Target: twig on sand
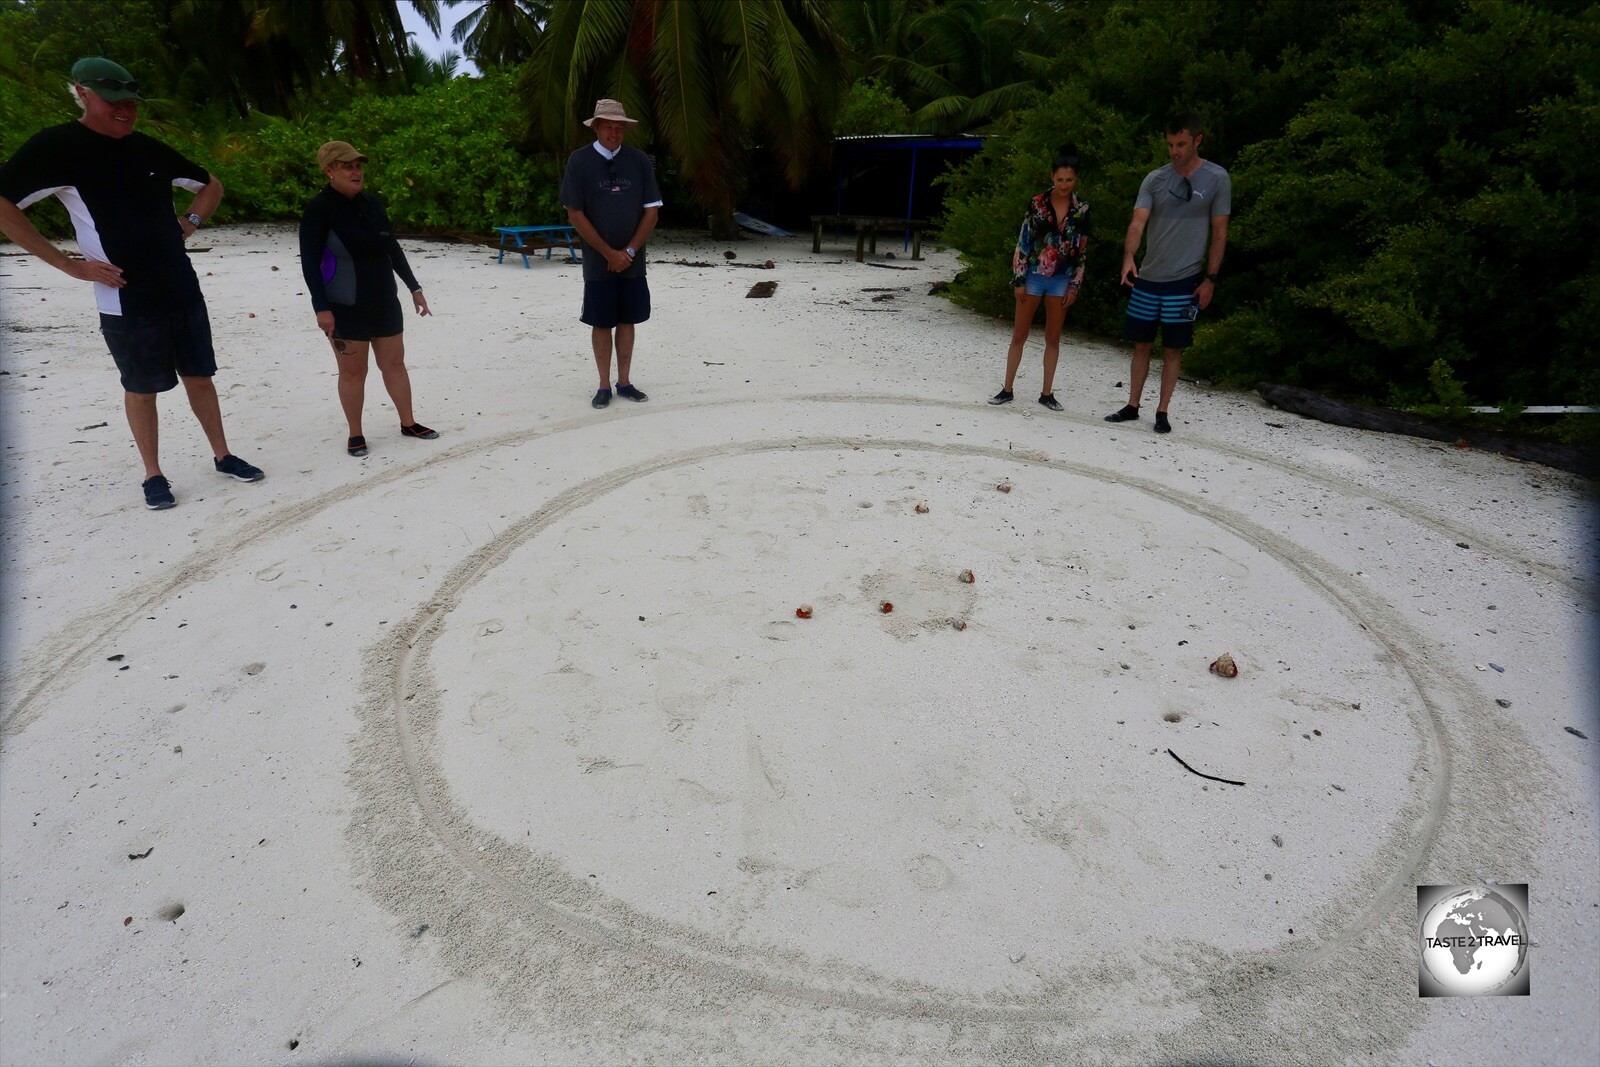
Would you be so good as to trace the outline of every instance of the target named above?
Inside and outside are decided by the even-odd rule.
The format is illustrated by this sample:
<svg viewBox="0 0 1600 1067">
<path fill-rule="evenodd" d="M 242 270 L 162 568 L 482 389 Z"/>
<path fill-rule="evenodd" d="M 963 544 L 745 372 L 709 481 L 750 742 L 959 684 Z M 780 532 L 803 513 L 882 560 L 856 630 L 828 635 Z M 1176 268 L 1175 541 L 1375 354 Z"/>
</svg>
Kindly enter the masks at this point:
<svg viewBox="0 0 1600 1067">
<path fill-rule="evenodd" d="M 1192 773 L 1205 779 L 1231 785 L 1244 786 L 1246 783 L 1210 775 L 1197 770 L 1168 748 L 1167 752 L 1175 760 Z"/>
<path fill-rule="evenodd" d="M 906 266 L 883 263 L 867 263 L 866 266 L 883 269 L 906 270 L 917 270 L 921 268 L 911 266 Z"/>
</svg>

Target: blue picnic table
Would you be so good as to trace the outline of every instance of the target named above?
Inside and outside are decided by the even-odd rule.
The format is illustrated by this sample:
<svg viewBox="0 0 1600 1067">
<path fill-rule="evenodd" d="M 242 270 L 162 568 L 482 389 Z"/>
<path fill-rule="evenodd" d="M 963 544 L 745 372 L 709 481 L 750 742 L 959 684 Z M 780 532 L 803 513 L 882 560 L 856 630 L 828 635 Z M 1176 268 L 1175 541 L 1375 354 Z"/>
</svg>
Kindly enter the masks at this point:
<svg viewBox="0 0 1600 1067">
<path fill-rule="evenodd" d="M 493 227 L 499 235 L 499 248 L 498 263 L 503 263 L 505 250 L 521 253 L 525 269 L 530 269 L 529 252 L 536 252 L 543 248 L 549 261 L 554 247 L 561 246 L 567 248 L 571 262 L 579 262 L 579 240 L 575 230 L 570 224 L 554 225 L 516 226 L 499 226 Z M 543 239 L 543 244 L 529 247 L 526 240 L 537 237 Z"/>
</svg>

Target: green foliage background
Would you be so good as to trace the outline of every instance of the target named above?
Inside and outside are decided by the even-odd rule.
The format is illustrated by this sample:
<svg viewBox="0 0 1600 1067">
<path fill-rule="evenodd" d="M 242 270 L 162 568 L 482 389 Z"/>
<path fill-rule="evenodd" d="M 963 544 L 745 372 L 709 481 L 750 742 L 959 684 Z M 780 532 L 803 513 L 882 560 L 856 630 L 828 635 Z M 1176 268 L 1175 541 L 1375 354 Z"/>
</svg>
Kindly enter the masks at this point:
<svg viewBox="0 0 1600 1067">
<path fill-rule="evenodd" d="M 240 34 L 248 27 L 248 8 L 237 0 L 193 3 L 171 0 L 0 0 L 0 159 L 9 158 L 26 139 L 48 124 L 77 120 L 79 112 L 69 93 L 71 63 L 81 55 L 110 54 L 136 75 L 145 98 L 139 127 L 211 169 L 227 188 L 217 221 L 294 220 L 324 181 L 314 161 L 316 147 L 330 138 L 350 141 L 369 156 L 369 186 L 384 202 L 399 229 L 488 234 L 497 223 L 557 219 L 561 159 L 527 151 L 520 145 L 522 114 L 513 106 L 515 70 L 424 84 L 396 69 L 379 78 L 359 78 L 335 63 L 317 71 L 326 42 L 313 49 L 320 13 L 309 6 L 283 8 L 284 13 L 312 22 L 298 26 L 296 82 L 314 79 L 280 109 L 281 88 L 249 104 L 250 65 L 267 63 L 275 53 L 256 55 L 224 36 L 231 19 Z M 30 209 L 30 220 L 52 237 L 69 233 L 65 213 L 52 198 Z"/>
<path fill-rule="evenodd" d="M 222 217 L 239 220 L 297 219 L 306 200 L 323 186 L 325 180 L 315 164 L 315 149 L 326 140 L 347 140 L 368 155 L 369 189 L 384 202 L 393 222 L 401 230 L 489 234 L 495 224 L 559 219 L 559 162 L 552 156 L 525 154 L 514 143 L 516 119 L 504 106 L 513 75 L 493 74 L 477 79 L 456 79 L 422 89 L 410 96 L 363 96 L 330 108 L 319 108 L 291 120 L 256 114 L 248 122 L 189 146 L 197 160 L 211 166 L 227 188 Z M 171 139 L 176 146 L 183 135 L 174 129 Z"/>
<path fill-rule="evenodd" d="M 961 250 L 968 269 L 952 290 L 959 303 L 1009 316 L 1009 256 L 1027 197 L 1045 187 L 1054 146 L 1073 140 L 1087 158 L 1080 189 L 1094 216 L 1088 281 L 1073 318 L 1080 329 L 1119 334 L 1121 239 L 1141 176 L 1165 162 L 1161 132 L 1166 114 L 1192 108 L 1208 121 L 1204 155 L 1231 170 L 1235 210 L 1222 283 L 1185 362 L 1185 371 L 1245 386 L 1266 379 L 1400 405 L 1600 404 L 1600 352 L 1588 337 L 1600 305 L 1599 129 L 1600 11 L 1595 4 L 1336 0 L 1198 1 L 1182 4 L 1110 3 L 1085 12 L 1084 31 L 1055 63 L 1052 90 L 995 127 L 983 153 L 950 179 L 944 237 Z"/>
<path fill-rule="evenodd" d="M 226 190 L 218 222 L 297 220 L 306 201 L 326 183 L 314 160 L 317 147 L 327 140 L 347 140 L 368 155 L 369 187 L 384 203 L 399 230 L 490 234 L 497 223 L 559 220 L 560 161 L 551 156 L 521 152 L 514 141 L 517 118 L 503 106 L 514 75 L 493 74 L 480 79 L 455 79 L 403 96 L 364 95 L 313 108 L 296 118 L 280 118 L 257 112 L 246 118 L 195 127 L 155 99 L 145 108 L 140 127 L 216 173 Z M 0 123 L 0 158 L 9 157 L 32 133 L 49 124 L 75 120 L 79 114 L 61 82 L 56 86 L 32 87 L 0 77 L 0 115 L 28 115 L 32 121 Z M 65 215 L 52 199 L 29 210 L 31 219 L 45 232 L 65 234 Z"/>
</svg>

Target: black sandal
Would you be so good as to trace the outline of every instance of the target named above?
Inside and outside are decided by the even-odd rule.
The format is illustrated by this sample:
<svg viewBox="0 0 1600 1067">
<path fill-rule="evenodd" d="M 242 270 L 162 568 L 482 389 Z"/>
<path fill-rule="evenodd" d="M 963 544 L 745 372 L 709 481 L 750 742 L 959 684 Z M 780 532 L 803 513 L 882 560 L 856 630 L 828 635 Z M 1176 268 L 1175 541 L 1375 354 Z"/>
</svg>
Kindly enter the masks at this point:
<svg viewBox="0 0 1600 1067">
<path fill-rule="evenodd" d="M 419 423 L 415 423 L 409 426 L 401 425 L 402 436 L 430 440 L 439 438 L 438 432 Z"/>
<path fill-rule="evenodd" d="M 365 441 L 364 436 L 357 435 L 349 437 L 347 443 L 347 455 L 354 457 L 361 457 L 368 454 L 368 448 Z"/>
</svg>

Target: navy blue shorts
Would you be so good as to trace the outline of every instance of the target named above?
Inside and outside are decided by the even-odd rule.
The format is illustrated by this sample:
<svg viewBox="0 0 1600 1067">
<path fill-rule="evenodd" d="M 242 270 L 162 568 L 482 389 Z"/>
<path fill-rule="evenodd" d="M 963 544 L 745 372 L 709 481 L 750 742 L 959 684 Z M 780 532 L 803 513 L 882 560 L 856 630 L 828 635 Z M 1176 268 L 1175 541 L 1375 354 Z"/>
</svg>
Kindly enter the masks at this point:
<svg viewBox="0 0 1600 1067">
<path fill-rule="evenodd" d="M 620 324 L 636 324 L 648 320 L 651 311 L 650 294 L 646 277 L 632 278 L 607 278 L 585 282 L 581 321 L 595 328 L 610 329 Z"/>
<path fill-rule="evenodd" d="M 369 341 L 376 337 L 389 337 L 403 333 L 403 309 L 396 294 L 390 293 L 386 298 L 370 302 L 366 305 L 351 305 L 329 304 L 336 323 L 331 339 L 350 341 Z"/>
<path fill-rule="evenodd" d="M 1192 345 L 1195 320 L 1200 310 L 1195 294 L 1203 276 L 1197 275 L 1191 278 L 1157 283 L 1136 277 L 1127 308 L 1124 330 L 1124 340 L 1136 343 L 1150 343 L 1154 341 L 1159 327 L 1164 348 L 1183 349 Z"/>
<path fill-rule="evenodd" d="M 146 394 L 168 391 L 176 387 L 179 375 L 187 377 L 212 377 L 217 371 L 208 314 L 204 300 L 197 297 L 190 304 L 158 313 L 141 315 L 101 315 L 101 329 L 109 350 L 120 372 L 122 386 L 127 392 Z"/>
</svg>

